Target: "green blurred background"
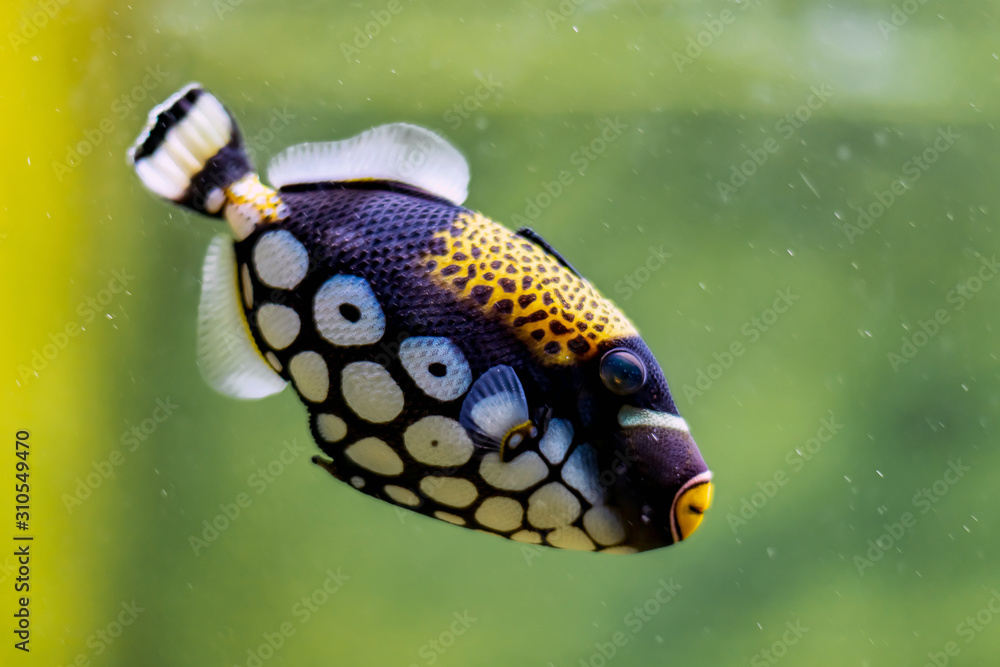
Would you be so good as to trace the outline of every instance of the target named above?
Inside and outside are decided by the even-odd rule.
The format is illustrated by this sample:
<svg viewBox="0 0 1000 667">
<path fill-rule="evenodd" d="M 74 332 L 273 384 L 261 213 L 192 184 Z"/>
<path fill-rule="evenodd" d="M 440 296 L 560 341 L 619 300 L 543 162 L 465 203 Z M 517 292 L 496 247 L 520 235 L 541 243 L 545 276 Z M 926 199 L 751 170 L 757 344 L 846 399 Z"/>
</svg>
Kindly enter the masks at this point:
<svg viewBox="0 0 1000 667">
<path fill-rule="evenodd" d="M 32 651 L 12 650 L 13 548 L 0 548 L 4 665 L 652 665 L 994 665 L 1000 646 L 998 546 L 997 435 L 1000 283 L 991 264 L 998 247 L 999 3 L 959 1 L 572 2 L 327 2 L 21 0 L 7 4 L 0 32 L 2 187 L 0 234 L 3 438 L 0 539 L 12 545 L 13 439 L 18 428 L 31 431 L 33 492 Z M 717 482 L 716 502 L 694 539 L 666 550 L 618 558 L 524 547 L 398 511 L 336 482 L 308 461 L 313 449 L 302 407 L 291 392 L 252 404 L 210 392 L 195 365 L 194 334 L 202 255 L 219 224 L 181 214 L 143 191 L 123 157 L 151 107 L 191 80 L 201 81 L 235 112 L 260 165 L 288 144 L 348 137 L 377 123 L 406 120 L 441 130 L 468 157 L 473 175 L 468 206 L 506 222 L 524 217 L 633 319 L 660 360 Z M 555 198 L 545 196 L 564 169 L 572 180 Z M 597 142 L 609 119 L 625 127 Z"/>
</svg>

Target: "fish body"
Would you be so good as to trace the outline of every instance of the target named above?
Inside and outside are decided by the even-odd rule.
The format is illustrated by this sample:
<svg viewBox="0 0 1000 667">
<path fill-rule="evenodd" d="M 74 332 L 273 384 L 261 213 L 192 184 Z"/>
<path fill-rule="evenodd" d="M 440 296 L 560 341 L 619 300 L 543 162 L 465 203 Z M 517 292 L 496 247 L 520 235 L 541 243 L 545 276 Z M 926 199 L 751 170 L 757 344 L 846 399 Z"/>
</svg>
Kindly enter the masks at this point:
<svg viewBox="0 0 1000 667">
<path fill-rule="evenodd" d="M 190 84 L 154 110 L 129 156 L 144 184 L 156 194 L 208 216 L 225 218 L 231 231 L 213 240 L 206 259 L 198 326 L 198 349 L 202 372 L 214 389 L 239 398 L 263 398 L 292 384 L 308 410 L 312 434 L 324 455 L 313 460 L 339 479 L 373 497 L 448 522 L 524 542 L 571 549 L 627 553 L 670 545 L 692 534 L 712 500 L 711 475 L 673 401 L 661 369 L 630 321 L 532 230 L 512 231 L 464 207 L 469 169 L 460 153 L 432 132 L 407 124 L 380 126 L 346 141 L 293 146 L 269 164 L 269 187 L 253 172 L 232 114 L 197 84 Z"/>
</svg>

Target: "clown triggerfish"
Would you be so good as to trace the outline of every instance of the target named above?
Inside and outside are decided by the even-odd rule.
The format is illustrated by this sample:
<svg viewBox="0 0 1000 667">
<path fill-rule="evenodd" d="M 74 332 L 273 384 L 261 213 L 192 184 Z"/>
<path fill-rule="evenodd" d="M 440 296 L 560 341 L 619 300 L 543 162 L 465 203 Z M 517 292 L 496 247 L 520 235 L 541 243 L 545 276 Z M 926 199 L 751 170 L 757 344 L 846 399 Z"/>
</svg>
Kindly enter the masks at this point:
<svg viewBox="0 0 1000 667">
<path fill-rule="evenodd" d="M 150 112 L 148 125 L 128 154 L 142 182 L 151 192 L 202 214 L 227 220 L 230 232 L 214 238 L 205 260 L 197 329 L 200 370 L 212 388 L 231 396 L 253 400 L 275 394 L 290 381 L 308 409 L 311 431 L 325 456 L 312 459 L 337 478 L 371 496 L 443 521 L 522 542 L 569 549 L 627 553 L 666 546 L 688 537 L 699 525 L 712 497 L 711 475 L 672 398 L 661 369 L 629 320 L 538 235 L 525 228 L 514 233 L 464 206 L 470 173 L 464 157 L 436 133 L 404 123 L 379 126 L 343 141 L 294 145 L 268 164 L 268 188 L 252 168 L 234 118 L 216 98 L 193 83 Z"/>
</svg>

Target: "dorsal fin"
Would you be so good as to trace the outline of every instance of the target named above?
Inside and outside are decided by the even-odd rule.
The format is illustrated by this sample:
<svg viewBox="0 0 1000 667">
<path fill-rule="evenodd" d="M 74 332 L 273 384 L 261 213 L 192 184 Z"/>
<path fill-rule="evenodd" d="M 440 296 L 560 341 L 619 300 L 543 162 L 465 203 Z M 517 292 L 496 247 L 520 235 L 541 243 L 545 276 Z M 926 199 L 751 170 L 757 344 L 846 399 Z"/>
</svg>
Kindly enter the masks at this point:
<svg viewBox="0 0 1000 667">
<path fill-rule="evenodd" d="M 242 310 L 237 284 L 236 258 L 231 237 L 221 233 L 212 240 L 204 263 L 202 293 L 198 311 L 197 348 L 200 369 L 205 380 L 216 391 L 237 398 L 252 399 L 261 398 L 280 392 L 287 384 L 264 360 L 251 338 Z"/>
<path fill-rule="evenodd" d="M 532 229 L 527 227 L 523 227 L 515 231 L 516 235 L 520 236 L 538 245 L 547 253 L 568 270 L 578 277 L 582 277 L 576 269 L 557 251 L 536 232 Z"/>
<path fill-rule="evenodd" d="M 429 130 L 406 123 L 394 123 L 373 128 L 347 140 L 328 142 L 306 143 L 290 147 L 276 156 L 268 165 L 268 177 L 272 185 L 277 188 L 297 184 L 367 180 L 384 180 L 401 182 L 422 189 L 458 204 L 464 202 L 468 194 L 469 167 L 461 153 L 440 136 Z"/>
</svg>

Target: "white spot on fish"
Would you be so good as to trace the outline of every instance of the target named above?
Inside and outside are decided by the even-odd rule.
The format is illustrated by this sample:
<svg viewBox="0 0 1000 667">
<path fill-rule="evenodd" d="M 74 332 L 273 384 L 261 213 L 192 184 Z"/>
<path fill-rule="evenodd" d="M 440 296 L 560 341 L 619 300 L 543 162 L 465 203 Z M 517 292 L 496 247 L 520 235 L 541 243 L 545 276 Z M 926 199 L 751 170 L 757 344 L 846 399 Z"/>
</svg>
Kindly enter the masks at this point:
<svg viewBox="0 0 1000 667">
<path fill-rule="evenodd" d="M 505 490 L 518 491 L 524 490 L 543 480 L 548 475 L 548 469 L 541 457 L 533 451 L 523 453 L 507 463 L 501 462 L 499 453 L 491 452 L 485 455 L 480 466 L 480 476 L 488 483 L 496 488 Z"/>
<path fill-rule="evenodd" d="M 411 425 L 404 433 L 404 444 L 408 452 L 418 461 L 427 465 L 445 467 L 452 467 L 464 464 L 471 458 L 474 447 L 464 428 L 454 420 L 442 416 L 432 415 L 423 418 Z"/>
<path fill-rule="evenodd" d="M 257 325 L 267 344 L 274 350 L 281 350 L 289 346 L 298 336 L 300 329 L 300 319 L 297 313 L 291 308 L 271 303 L 261 305 L 256 314 Z"/>
<path fill-rule="evenodd" d="M 593 551 L 595 547 L 593 543 L 583 530 L 573 526 L 563 526 L 549 533 L 546 537 L 547 542 L 551 545 L 563 549 L 587 551 Z"/>
<path fill-rule="evenodd" d="M 519 542 L 531 544 L 541 544 L 542 540 L 541 535 L 535 531 L 527 530 L 520 530 L 510 536 L 510 539 Z"/>
<path fill-rule="evenodd" d="M 245 264 L 241 266 L 241 282 L 243 295 L 243 299 L 247 309 L 252 309 L 253 305 L 253 290 L 250 273 L 248 266 Z"/>
<path fill-rule="evenodd" d="M 318 414 L 316 418 L 316 426 L 321 438 L 327 442 L 337 442 L 343 439 L 347 433 L 347 426 L 343 419 L 333 414 Z"/>
<path fill-rule="evenodd" d="M 527 516 L 529 521 L 534 527 L 544 529 L 570 525 L 579 516 L 581 508 L 579 500 L 562 484 L 558 482 L 553 482 L 543 486 L 532 494 L 529 499 Z"/>
<path fill-rule="evenodd" d="M 345 275 L 339 275 L 331 278 L 324 283 L 317 292 L 314 301 L 314 312 L 317 330 L 324 339 L 337 346 L 351 346 L 372 344 L 380 340 L 384 333 L 386 324 L 384 314 L 378 301 L 368 282 L 361 277 Z"/>
<path fill-rule="evenodd" d="M 386 485 L 384 488 L 385 493 L 397 504 L 415 507 L 420 504 L 420 498 L 414 493 L 408 489 L 394 485 Z"/>
<path fill-rule="evenodd" d="M 460 508 L 469 506 L 478 497 L 478 492 L 475 486 L 466 479 L 447 477 L 428 476 L 421 479 L 419 486 L 421 492 L 426 496 L 442 504 Z"/>
<path fill-rule="evenodd" d="M 400 414 L 404 406 L 404 397 L 402 391 L 385 368 L 374 362 L 363 361 L 350 363 L 342 370 L 341 387 L 344 398 L 348 405 L 359 417 L 374 423 L 382 423 L 390 421 Z"/>
<path fill-rule="evenodd" d="M 446 337 L 409 337 L 400 344 L 399 357 L 404 368 L 420 389 L 426 394 L 441 401 L 450 401 L 458 398 L 467 391 L 472 379 L 471 371 L 464 356 L 459 348 Z"/>
<path fill-rule="evenodd" d="M 253 255 L 256 272 L 261 281 L 272 287 L 284 289 L 294 289 L 306 275 L 308 267 L 308 254 L 304 246 L 287 230 L 276 230 L 265 234 L 257 241 Z"/>
<path fill-rule="evenodd" d="M 265 358 L 275 371 L 279 373 L 283 370 L 283 366 L 280 361 L 274 353 L 268 350 L 265 354 Z"/>
<path fill-rule="evenodd" d="M 488 528 L 503 532 L 507 532 L 519 528 L 522 524 L 524 509 L 520 502 L 508 497 L 497 496 L 488 498 L 482 502 L 475 512 L 475 521 Z"/>
<path fill-rule="evenodd" d="M 589 444 L 582 444 L 576 448 L 562 468 L 562 477 L 567 483 L 578 491 L 592 504 L 600 504 L 604 498 L 604 487 L 600 484 L 596 452 Z"/>
<path fill-rule="evenodd" d="M 541 452 L 550 463 L 555 464 L 561 463 L 565 457 L 573 437 L 573 428 L 569 421 L 561 419 L 552 419 L 549 423 L 547 430 L 539 442 L 539 448 Z"/>
<path fill-rule="evenodd" d="M 614 545 L 623 540 L 625 536 L 625 529 L 620 517 L 616 511 L 605 506 L 598 506 L 592 508 L 585 513 L 583 519 L 584 527 L 594 541 L 605 546 Z"/>
<path fill-rule="evenodd" d="M 349 459 L 358 465 L 376 474 L 387 476 L 395 476 L 403 472 L 404 465 L 398 454 L 382 440 L 369 436 L 347 447 L 344 452 Z"/>
<path fill-rule="evenodd" d="M 439 519 L 460 526 L 465 526 L 466 522 L 462 517 L 447 512 L 439 511 L 435 511 L 434 516 Z"/>
<path fill-rule="evenodd" d="M 327 365 L 321 355 L 312 351 L 300 352 L 289 362 L 289 369 L 296 388 L 303 397 L 312 402 L 323 402 L 328 395 L 330 382 Z"/>
</svg>

